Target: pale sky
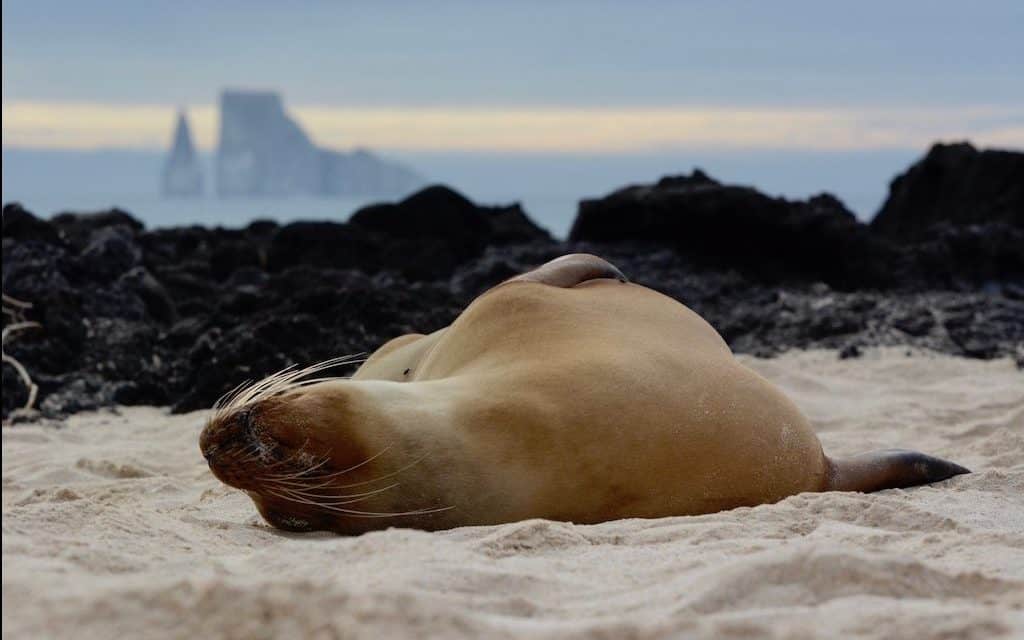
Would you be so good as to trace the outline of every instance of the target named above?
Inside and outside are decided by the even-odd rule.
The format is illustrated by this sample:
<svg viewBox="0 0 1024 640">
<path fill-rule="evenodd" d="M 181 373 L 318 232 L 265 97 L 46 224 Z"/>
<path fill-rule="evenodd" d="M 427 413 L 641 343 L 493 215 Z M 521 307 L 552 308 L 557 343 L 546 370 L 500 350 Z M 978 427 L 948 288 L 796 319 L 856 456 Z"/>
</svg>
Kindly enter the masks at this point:
<svg viewBox="0 0 1024 640">
<path fill-rule="evenodd" d="M 1024 147 L 1024 2 L 685 2 L 347 3 L 325 2 L 88 2 L 35 0 L 3 3 L 3 143 L 5 147 L 70 148 L 159 148 L 168 144 L 176 105 L 187 106 L 200 147 L 215 145 L 217 96 L 225 86 L 280 90 L 290 111 L 318 143 L 339 148 L 362 146 L 394 151 L 638 152 L 680 148 L 818 150 L 922 149 L 935 139 L 967 138 L 986 146 Z"/>
</svg>

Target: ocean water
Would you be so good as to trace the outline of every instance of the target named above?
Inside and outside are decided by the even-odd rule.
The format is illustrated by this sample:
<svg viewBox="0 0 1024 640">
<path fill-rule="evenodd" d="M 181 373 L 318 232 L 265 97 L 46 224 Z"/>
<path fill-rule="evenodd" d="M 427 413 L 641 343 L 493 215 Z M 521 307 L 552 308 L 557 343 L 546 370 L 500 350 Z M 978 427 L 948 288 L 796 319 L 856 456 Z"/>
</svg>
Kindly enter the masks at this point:
<svg viewBox="0 0 1024 640">
<path fill-rule="evenodd" d="M 79 195 L 13 192 L 10 198 L 4 193 L 3 202 L 18 201 L 30 211 L 45 218 L 64 211 L 86 212 L 107 209 L 115 206 L 127 211 L 152 228 L 197 224 L 206 226 L 243 227 L 253 220 L 263 218 L 285 223 L 298 220 L 320 220 L 344 222 L 358 209 L 369 204 L 395 199 L 338 197 L 238 198 L 223 199 L 215 197 L 167 199 L 157 195 L 137 194 L 108 195 L 92 194 Z M 576 214 L 578 197 L 536 195 L 523 198 L 501 197 L 474 199 L 478 204 L 503 205 L 519 201 L 533 221 L 560 239 L 566 237 Z"/>
<path fill-rule="evenodd" d="M 802 199 L 825 190 L 837 195 L 861 220 L 869 220 L 885 198 L 889 180 L 915 160 L 913 151 L 847 153 L 691 152 L 612 155 L 421 153 L 393 157 L 419 171 L 427 183 L 448 184 L 478 204 L 501 205 L 519 202 L 534 221 L 560 239 L 567 235 L 581 199 L 599 197 L 629 184 L 650 183 L 665 175 L 677 175 L 701 167 L 726 184 L 752 185 L 768 195 Z M 383 199 L 303 196 L 260 199 L 222 199 L 212 195 L 194 199 L 163 199 L 157 189 L 165 155 L 159 151 L 78 151 L 3 149 L 2 202 L 17 201 L 44 218 L 63 211 L 92 211 L 117 206 L 130 212 L 151 228 L 192 224 L 211 226 L 240 227 L 257 218 L 271 218 L 284 223 L 297 220 L 346 221 L 358 208 Z M 207 155 L 201 155 L 208 176 L 212 175 L 212 159 Z M 388 201 L 397 200 L 407 194 L 397 194 Z"/>
</svg>

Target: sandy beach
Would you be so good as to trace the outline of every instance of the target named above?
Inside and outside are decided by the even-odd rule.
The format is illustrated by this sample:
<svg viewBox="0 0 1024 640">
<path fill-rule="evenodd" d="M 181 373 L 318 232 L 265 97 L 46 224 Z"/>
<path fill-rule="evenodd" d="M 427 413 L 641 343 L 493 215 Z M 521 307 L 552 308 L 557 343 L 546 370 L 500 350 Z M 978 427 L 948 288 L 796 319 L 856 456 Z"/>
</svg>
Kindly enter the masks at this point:
<svg viewBox="0 0 1024 640">
<path fill-rule="evenodd" d="M 1024 375 L 1009 358 L 983 362 L 899 348 L 868 349 L 860 359 L 839 360 L 835 351 L 793 351 L 775 359 L 741 358 L 784 389 L 809 416 L 829 454 L 842 455 L 883 447 L 909 447 L 957 461 L 975 472 L 932 486 L 866 495 L 850 493 L 802 494 L 775 504 L 696 517 L 616 521 L 590 527 L 538 520 L 433 533 L 395 529 L 354 538 L 284 534 L 264 525 L 246 496 L 219 483 L 208 471 L 196 443 L 206 412 L 172 415 L 165 409 L 144 407 L 76 414 L 61 424 L 19 425 L 3 429 L 3 638 L 272 638 L 510 637 L 559 638 L 765 637 L 964 638 L 1024 637 Z"/>
</svg>

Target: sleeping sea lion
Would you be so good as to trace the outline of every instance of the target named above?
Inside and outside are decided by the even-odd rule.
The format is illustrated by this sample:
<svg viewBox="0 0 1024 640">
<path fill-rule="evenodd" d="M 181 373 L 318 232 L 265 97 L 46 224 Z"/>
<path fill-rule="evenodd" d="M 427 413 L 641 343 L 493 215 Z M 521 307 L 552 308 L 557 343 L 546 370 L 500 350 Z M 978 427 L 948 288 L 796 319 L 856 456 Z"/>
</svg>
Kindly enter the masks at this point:
<svg viewBox="0 0 1024 640">
<path fill-rule="evenodd" d="M 543 518 L 589 524 L 618 518 L 690 515 L 774 502 L 796 493 L 836 490 L 865 492 L 934 482 L 968 471 L 956 464 L 912 451 L 886 450 L 838 460 L 827 457 L 806 417 L 778 388 L 736 360 L 722 337 L 696 313 L 671 298 L 628 281 L 617 268 L 596 256 L 568 255 L 498 285 L 475 299 L 450 326 L 426 335 L 402 335 L 381 346 L 350 379 L 312 378 L 343 359 L 277 374 L 231 395 L 217 405 L 201 436 L 200 448 L 216 478 L 247 492 L 264 518 L 275 527 L 296 531 L 327 530 L 349 534 L 395 526 L 435 529 Z"/>
</svg>

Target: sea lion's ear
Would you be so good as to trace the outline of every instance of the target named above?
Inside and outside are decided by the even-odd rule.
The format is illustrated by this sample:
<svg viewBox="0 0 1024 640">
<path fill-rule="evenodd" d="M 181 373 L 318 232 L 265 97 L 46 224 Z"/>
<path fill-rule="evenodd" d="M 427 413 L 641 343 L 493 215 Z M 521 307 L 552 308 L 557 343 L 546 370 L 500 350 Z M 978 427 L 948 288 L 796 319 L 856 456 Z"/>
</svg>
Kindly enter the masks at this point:
<svg viewBox="0 0 1024 640">
<path fill-rule="evenodd" d="M 570 254 L 555 259 L 533 270 L 510 279 L 506 282 L 535 282 L 563 288 L 570 288 L 586 281 L 605 278 L 629 282 L 619 269 L 607 261 L 597 256 L 589 254 Z"/>
</svg>

